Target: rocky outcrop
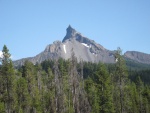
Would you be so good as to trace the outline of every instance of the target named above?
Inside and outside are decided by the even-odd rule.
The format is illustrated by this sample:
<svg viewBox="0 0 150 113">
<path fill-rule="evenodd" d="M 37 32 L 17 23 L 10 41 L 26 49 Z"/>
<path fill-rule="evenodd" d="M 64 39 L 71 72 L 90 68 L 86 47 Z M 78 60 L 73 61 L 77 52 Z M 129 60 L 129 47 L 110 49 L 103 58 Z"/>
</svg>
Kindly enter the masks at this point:
<svg viewBox="0 0 150 113">
<path fill-rule="evenodd" d="M 124 57 L 135 61 L 137 62 L 146 64 L 150 64 L 150 54 L 143 53 L 135 51 L 127 51 L 124 55 Z"/>
<path fill-rule="evenodd" d="M 23 65 L 26 60 L 28 60 L 35 64 L 37 63 L 41 63 L 42 61 L 50 59 L 55 59 L 62 58 L 67 60 L 68 59 L 71 57 L 72 49 L 75 54 L 79 62 L 81 60 L 89 62 L 100 62 L 98 61 L 105 63 L 115 63 L 114 56 L 115 51 L 111 51 L 106 49 L 101 45 L 90 39 L 84 36 L 69 25 L 67 29 L 65 30 L 67 31 L 66 35 L 62 41 L 56 41 L 46 47 L 44 51 L 34 57 L 26 58 L 20 60 L 14 61 L 15 66 L 22 65 Z M 127 51 L 124 55 L 125 59 L 130 59 L 140 63 L 150 64 L 150 55 L 148 54 L 138 52 L 134 51 Z"/>
<path fill-rule="evenodd" d="M 76 34 L 77 34 L 76 30 L 69 25 L 67 29 L 65 30 L 67 31 L 66 35 L 63 40 L 62 42 L 66 42 L 65 41 L 70 39 L 75 38 Z"/>
<path fill-rule="evenodd" d="M 78 32 L 73 28 L 69 25 L 69 27 L 65 30 L 67 31 L 66 35 L 62 41 L 55 41 L 54 43 L 47 46 L 44 51 L 34 57 L 26 58 L 20 60 L 14 61 L 15 66 L 20 65 L 24 65 L 22 64 L 26 61 L 24 60 L 28 60 L 35 64 L 36 62 L 40 63 L 45 60 L 52 59 L 59 59 L 57 58 L 69 59 L 71 56 L 72 49 L 75 54 L 79 62 L 81 60 L 89 62 L 98 62 L 100 61 L 106 63 L 114 63 L 114 51 L 110 51 L 106 49 L 102 46 L 94 41 L 89 39 L 89 38 L 82 36 L 82 34 Z"/>
</svg>

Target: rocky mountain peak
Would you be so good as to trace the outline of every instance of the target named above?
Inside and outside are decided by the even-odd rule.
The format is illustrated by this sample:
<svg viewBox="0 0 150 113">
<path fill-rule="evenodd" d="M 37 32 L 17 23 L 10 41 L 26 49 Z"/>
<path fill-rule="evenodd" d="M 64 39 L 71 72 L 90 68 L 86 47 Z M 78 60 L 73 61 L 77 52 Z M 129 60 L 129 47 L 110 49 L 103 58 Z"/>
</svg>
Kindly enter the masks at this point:
<svg viewBox="0 0 150 113">
<path fill-rule="evenodd" d="M 86 45 L 90 47 L 90 51 L 93 53 L 98 53 L 99 50 L 104 50 L 105 48 L 99 44 L 95 43 L 95 41 L 94 40 L 90 40 L 90 39 L 84 36 L 80 33 L 78 32 L 73 28 L 69 25 L 67 29 L 65 30 L 67 31 L 66 35 L 63 40 L 62 42 L 65 43 L 63 42 L 70 41 L 74 40 L 82 44 Z"/>
<path fill-rule="evenodd" d="M 103 46 L 88 38 L 84 36 L 69 25 L 67 29 L 66 30 L 66 35 L 61 43 L 61 41 L 56 41 L 52 44 L 50 44 L 46 47 L 44 51 L 33 57 L 21 59 L 13 62 L 15 66 L 22 65 L 23 65 L 26 60 L 28 60 L 35 64 L 36 62 L 40 63 L 45 60 L 53 59 L 57 59 L 61 58 L 66 59 L 66 60 L 70 58 L 72 47 L 73 49 L 75 54 L 79 62 L 82 58 L 84 61 L 91 62 L 98 62 L 100 61 L 104 63 L 115 63 L 114 56 L 115 51 L 108 50 L 103 47 Z M 126 59 L 130 59 L 137 62 L 141 63 L 150 64 L 150 54 L 146 54 L 138 52 L 132 51 L 127 51 L 124 56 Z M 0 51 L 0 55 L 1 57 L 1 53 Z"/>
<path fill-rule="evenodd" d="M 64 42 L 69 39 L 74 38 L 76 34 L 77 33 L 75 29 L 71 27 L 71 26 L 70 24 L 66 30 L 66 32 L 67 32 L 65 37 L 64 38 L 62 42 Z"/>
<path fill-rule="evenodd" d="M 71 26 L 70 24 L 66 30 L 66 35 L 63 40 L 62 42 L 65 42 L 66 40 L 70 40 L 74 39 L 79 42 L 82 43 L 84 43 L 89 44 L 94 42 L 94 41 L 89 39 L 85 37 L 80 33 L 75 30 L 75 29 L 71 27 Z"/>
</svg>

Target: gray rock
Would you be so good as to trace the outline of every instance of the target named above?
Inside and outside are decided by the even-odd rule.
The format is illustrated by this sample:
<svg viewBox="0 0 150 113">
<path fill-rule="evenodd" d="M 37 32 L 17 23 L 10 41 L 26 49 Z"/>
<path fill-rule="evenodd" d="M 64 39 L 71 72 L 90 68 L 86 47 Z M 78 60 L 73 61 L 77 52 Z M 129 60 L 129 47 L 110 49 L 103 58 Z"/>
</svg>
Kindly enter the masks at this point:
<svg viewBox="0 0 150 113">
<path fill-rule="evenodd" d="M 28 60 L 35 64 L 38 63 L 40 63 L 45 60 L 51 59 L 55 59 L 62 58 L 67 60 L 68 59 L 72 56 L 71 55 L 72 48 L 79 62 L 81 60 L 89 62 L 98 62 L 100 61 L 106 63 L 114 63 L 114 55 L 113 57 L 114 51 L 110 51 L 106 49 L 102 46 L 99 44 L 98 44 L 92 40 L 89 39 L 89 38 L 82 36 L 82 34 L 78 32 L 69 25 L 69 27 L 65 30 L 67 31 L 66 35 L 61 43 L 61 41 L 55 41 L 54 43 L 47 46 L 44 51 L 34 57 L 26 58 L 15 61 L 14 62 L 14 66 L 23 65 L 26 60 Z"/>
<path fill-rule="evenodd" d="M 98 61 L 105 63 L 115 63 L 115 60 L 114 55 L 115 51 L 111 51 L 104 48 L 102 45 L 98 44 L 94 41 L 89 39 L 89 38 L 82 36 L 82 34 L 78 32 L 73 28 L 69 25 L 69 27 L 65 30 L 67 31 L 66 35 L 62 41 L 56 41 L 46 47 L 44 51 L 34 57 L 26 58 L 15 61 L 14 62 L 14 66 L 23 65 L 26 60 L 28 60 L 35 64 L 38 63 L 40 63 L 45 60 L 52 59 L 52 60 L 55 59 L 62 58 L 68 60 L 71 56 L 72 48 L 78 60 L 78 61 L 83 60 L 83 61 L 92 62 L 100 62 Z M 124 54 L 125 57 L 136 61 L 142 63 L 150 64 L 150 55 L 138 52 L 133 51 L 129 51 Z"/>
<path fill-rule="evenodd" d="M 143 52 L 131 51 L 127 51 L 124 55 L 124 57 L 135 61 L 140 63 L 149 64 L 150 64 L 150 54 L 142 53 Z"/>
</svg>

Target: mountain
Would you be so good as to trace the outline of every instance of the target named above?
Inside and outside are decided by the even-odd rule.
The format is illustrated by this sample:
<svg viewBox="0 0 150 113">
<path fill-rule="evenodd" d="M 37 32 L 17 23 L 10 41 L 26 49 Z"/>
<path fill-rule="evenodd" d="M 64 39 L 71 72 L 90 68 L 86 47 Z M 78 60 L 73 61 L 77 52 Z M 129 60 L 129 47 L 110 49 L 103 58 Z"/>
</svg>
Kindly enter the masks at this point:
<svg viewBox="0 0 150 113">
<path fill-rule="evenodd" d="M 150 64 L 150 54 L 142 53 L 143 52 L 131 51 L 127 51 L 124 55 L 124 57 L 137 62 L 145 64 Z"/>
<path fill-rule="evenodd" d="M 26 60 L 28 60 L 35 64 L 38 63 L 40 63 L 45 60 L 52 59 L 57 59 L 62 58 L 67 60 L 68 59 L 71 57 L 72 51 L 74 52 L 77 59 L 79 61 L 81 60 L 89 62 L 98 62 L 100 61 L 104 63 L 115 63 L 115 60 L 114 55 L 115 51 L 111 51 L 107 49 L 106 49 L 101 45 L 90 39 L 84 36 L 69 25 L 67 29 L 66 30 L 66 35 L 62 41 L 56 41 L 46 47 L 44 51 L 33 57 L 25 58 L 15 61 L 14 62 L 14 66 L 23 65 Z M 137 62 L 145 64 L 150 64 L 150 55 L 148 54 L 138 52 L 134 51 L 127 51 L 124 55 L 125 59 L 129 59 L 134 61 Z"/>
<path fill-rule="evenodd" d="M 15 66 L 22 65 L 23 65 L 26 60 L 28 60 L 35 64 L 36 62 L 40 63 L 45 60 L 52 59 L 57 59 L 59 58 L 68 59 L 71 57 L 72 49 L 74 53 L 78 60 L 79 61 L 81 60 L 91 62 L 98 62 L 100 61 L 106 63 L 114 63 L 114 55 L 113 57 L 114 52 L 106 49 L 101 45 L 92 40 L 88 39 L 90 38 L 85 37 L 80 33 L 78 32 L 73 28 L 69 25 L 67 29 L 66 30 L 66 35 L 62 41 L 56 41 L 46 47 L 44 51 L 34 57 L 24 58 L 13 62 Z"/>
</svg>

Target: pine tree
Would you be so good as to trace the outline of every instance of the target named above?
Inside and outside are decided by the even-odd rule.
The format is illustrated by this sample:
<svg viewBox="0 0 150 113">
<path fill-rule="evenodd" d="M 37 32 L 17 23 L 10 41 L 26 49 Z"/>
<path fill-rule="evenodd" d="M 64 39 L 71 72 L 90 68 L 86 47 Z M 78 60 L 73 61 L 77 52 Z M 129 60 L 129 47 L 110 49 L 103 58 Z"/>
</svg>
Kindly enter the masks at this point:
<svg viewBox="0 0 150 113">
<path fill-rule="evenodd" d="M 16 88 L 17 102 L 17 110 L 15 110 L 19 113 L 24 112 L 22 113 L 28 112 L 28 109 L 30 105 L 31 101 L 31 99 L 29 97 L 28 89 L 27 84 L 27 80 L 26 82 L 25 78 L 21 77 L 16 81 Z"/>
<path fill-rule="evenodd" d="M 62 102 L 63 106 L 63 112 L 65 112 L 65 113 L 70 111 L 70 107 L 69 104 L 70 106 L 69 102 L 70 104 L 69 99 L 69 81 L 68 68 L 69 62 L 62 59 L 59 59 L 59 66 L 60 72 L 62 79 L 62 93 L 63 91 L 62 95 L 63 103 Z"/>
<path fill-rule="evenodd" d="M 143 95 L 142 93 L 143 99 L 144 111 L 147 113 L 150 111 L 150 88 L 147 84 L 144 88 Z"/>
<path fill-rule="evenodd" d="M 56 113 L 56 109 L 55 98 L 55 83 L 54 74 L 52 72 L 51 68 L 48 68 L 48 70 L 46 80 L 46 89 L 44 95 L 44 103 L 45 111 L 44 109 L 45 112 Z"/>
<path fill-rule="evenodd" d="M 81 84 L 82 77 L 78 74 L 77 67 L 77 58 L 76 58 L 74 53 L 72 48 L 71 60 L 70 58 L 69 73 L 69 83 L 70 89 L 69 87 L 69 92 L 71 92 L 70 96 L 69 97 L 69 101 L 72 101 L 72 106 L 74 111 L 71 112 L 75 113 L 89 113 L 91 110 L 91 108 L 85 94 L 85 90 L 82 88 L 80 84 Z"/>
<path fill-rule="evenodd" d="M 117 112 L 123 113 L 125 111 L 124 102 L 125 101 L 124 94 L 124 88 L 125 88 L 128 77 L 127 70 L 126 66 L 125 61 L 122 56 L 122 50 L 119 48 L 118 48 L 115 55 L 116 64 L 116 68 L 115 77 L 114 76 L 115 80 L 116 86 L 115 86 L 117 91 L 118 88 L 119 92 L 119 97 L 117 97 L 119 100 L 120 101 L 117 106 L 118 108 L 115 109 L 118 109 L 119 108 L 119 111 Z"/>
<path fill-rule="evenodd" d="M 99 102 L 100 98 L 99 100 L 98 88 L 95 86 L 97 86 L 95 82 L 94 82 L 90 77 L 86 79 L 85 82 L 85 90 L 86 90 L 89 102 L 89 104 L 90 104 L 92 109 L 92 113 L 99 113 L 100 109 Z"/>
<path fill-rule="evenodd" d="M 0 104 L 5 106 L 5 112 L 10 113 L 13 111 L 14 94 L 13 90 L 14 74 L 14 70 L 12 62 L 10 58 L 11 56 L 8 49 L 6 45 L 5 44 L 2 51 L 3 53 L 3 57 L 1 61 L 2 61 L 1 73 L 1 77 L 0 78 L 2 81 L 0 81 L 2 86 L 1 87 L 1 98 L 3 103 Z"/>
<path fill-rule="evenodd" d="M 139 111 L 138 100 L 139 99 L 137 89 L 135 83 L 130 83 L 129 87 L 128 85 L 129 90 L 126 91 L 126 96 L 128 93 L 128 99 L 127 97 L 126 102 L 128 102 L 128 106 L 126 106 L 127 112 L 140 113 Z"/>
<path fill-rule="evenodd" d="M 22 76 L 25 77 L 26 81 L 27 81 L 28 91 L 28 92 L 30 96 L 31 101 L 30 105 L 29 112 L 37 112 L 38 108 L 39 110 L 40 102 L 40 96 L 38 88 L 38 85 L 36 81 L 37 80 L 36 75 L 37 74 L 34 66 L 31 62 L 27 61 L 26 61 L 23 67 L 23 72 Z"/>
<path fill-rule="evenodd" d="M 4 90 L 3 77 L 1 70 L 1 66 L 0 68 L 0 111 L 1 113 L 5 113 L 5 108 L 3 96 Z"/>
<path fill-rule="evenodd" d="M 140 113 L 143 113 L 144 111 L 143 100 L 143 96 L 142 95 L 144 90 L 144 86 L 143 82 L 142 82 L 140 77 L 138 75 L 137 79 L 136 84 L 139 98 L 138 101 L 139 106 L 138 106 Z"/>
<path fill-rule="evenodd" d="M 112 88 L 110 76 L 107 71 L 105 66 L 102 64 L 100 64 L 99 67 L 98 71 L 96 73 L 96 85 L 98 89 L 99 101 L 99 105 L 100 109 L 99 112 L 102 113 L 113 113 L 114 111 L 112 97 L 111 87 Z"/>
</svg>

